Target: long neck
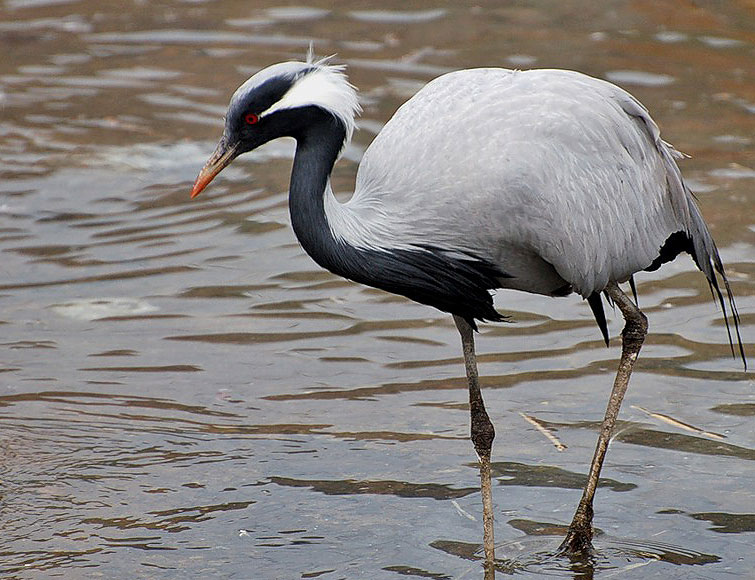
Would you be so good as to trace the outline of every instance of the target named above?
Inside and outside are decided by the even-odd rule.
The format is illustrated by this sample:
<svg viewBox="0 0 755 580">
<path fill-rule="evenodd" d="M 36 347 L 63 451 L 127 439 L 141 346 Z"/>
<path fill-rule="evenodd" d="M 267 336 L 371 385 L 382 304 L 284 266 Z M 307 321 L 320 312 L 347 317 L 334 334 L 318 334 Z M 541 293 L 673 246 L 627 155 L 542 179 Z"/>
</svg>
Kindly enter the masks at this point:
<svg viewBox="0 0 755 580">
<path fill-rule="evenodd" d="M 319 265 L 340 275 L 348 276 L 338 258 L 340 248 L 339 243 L 334 237 L 327 219 L 325 208 L 325 196 L 329 195 L 328 188 L 329 177 L 345 138 L 345 129 L 342 123 L 329 114 L 323 112 L 314 116 L 296 137 L 297 147 L 290 183 L 289 208 L 293 229 L 303 248 Z"/>
<path fill-rule="evenodd" d="M 388 291 L 460 316 L 475 327 L 475 320 L 502 320 L 501 315 L 494 309 L 492 298 L 488 290 L 500 286 L 498 279 L 507 275 L 493 265 L 471 255 L 468 259 L 453 257 L 430 244 L 414 248 L 373 248 L 353 246 L 332 229 L 342 227 L 344 218 L 355 218 L 346 213 L 352 210 L 346 207 L 339 208 L 339 220 L 329 224 L 325 197 L 332 194 L 328 186 L 329 177 L 345 138 L 345 130 L 341 122 L 323 111 L 324 116 L 313 114 L 295 135 L 297 146 L 290 185 L 289 206 L 293 229 L 303 248 L 319 265 L 343 277 Z M 349 223 L 362 229 L 369 226 L 359 219 L 349 219 Z"/>
</svg>

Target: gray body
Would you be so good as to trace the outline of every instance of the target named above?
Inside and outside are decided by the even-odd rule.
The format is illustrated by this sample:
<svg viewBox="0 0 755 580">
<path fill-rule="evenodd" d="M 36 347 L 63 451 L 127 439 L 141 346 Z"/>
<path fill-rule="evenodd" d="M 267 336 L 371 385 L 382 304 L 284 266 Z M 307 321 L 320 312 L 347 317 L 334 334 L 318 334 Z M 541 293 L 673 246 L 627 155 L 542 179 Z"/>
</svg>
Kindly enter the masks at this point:
<svg viewBox="0 0 755 580">
<path fill-rule="evenodd" d="M 679 155 L 659 138 L 658 130 L 645 108 L 628 93 L 609 83 L 574 72 L 555 70 L 512 71 L 500 69 L 473 69 L 451 73 L 433 80 L 399 109 L 368 148 L 359 167 L 353 199 L 341 206 L 325 203 L 333 233 L 353 245 L 389 248 L 430 245 L 450 251 L 470 253 L 497 265 L 508 277 L 499 279 L 502 287 L 549 295 L 563 292 L 566 285 L 585 297 L 603 290 L 609 281 L 625 281 L 634 273 L 649 267 L 670 235 L 679 231 L 703 236 L 703 245 L 712 247 L 710 236 L 671 156 Z"/>
<path fill-rule="evenodd" d="M 341 276 L 395 293 L 459 316 L 475 328 L 475 320 L 501 320 L 489 291 L 502 287 L 555 297 L 575 292 L 587 299 L 607 343 L 608 337 L 600 294 L 610 285 L 630 280 L 637 271 L 654 269 L 687 251 L 707 278 L 727 317 L 719 276 L 727 293 L 740 348 L 737 313 L 718 251 L 674 160 L 683 156 L 664 141 L 646 109 L 631 95 L 615 85 L 574 71 L 546 70 L 515 71 L 496 68 L 469 69 L 446 74 L 430 82 L 396 112 L 367 149 L 360 164 L 353 197 L 344 204 L 334 198 L 329 176 L 341 150 L 351 137 L 359 107 L 355 91 L 340 67 L 325 62 L 285 62 L 263 69 L 238 88 L 230 102 L 223 138 L 195 183 L 194 196 L 235 157 L 279 136 L 293 136 L 297 141 L 289 200 L 292 225 L 303 247 L 318 264 Z"/>
</svg>

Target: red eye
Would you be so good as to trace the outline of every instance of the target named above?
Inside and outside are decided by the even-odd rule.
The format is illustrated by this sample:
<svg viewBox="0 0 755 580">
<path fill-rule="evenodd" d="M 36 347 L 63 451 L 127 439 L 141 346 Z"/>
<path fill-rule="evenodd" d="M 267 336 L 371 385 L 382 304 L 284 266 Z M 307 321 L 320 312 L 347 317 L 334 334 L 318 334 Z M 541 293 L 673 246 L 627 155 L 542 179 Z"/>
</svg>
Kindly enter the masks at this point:
<svg viewBox="0 0 755 580">
<path fill-rule="evenodd" d="M 252 113 L 248 113 L 244 118 L 245 122 L 250 125 L 256 124 L 259 120 L 259 119 L 258 115 Z"/>
</svg>

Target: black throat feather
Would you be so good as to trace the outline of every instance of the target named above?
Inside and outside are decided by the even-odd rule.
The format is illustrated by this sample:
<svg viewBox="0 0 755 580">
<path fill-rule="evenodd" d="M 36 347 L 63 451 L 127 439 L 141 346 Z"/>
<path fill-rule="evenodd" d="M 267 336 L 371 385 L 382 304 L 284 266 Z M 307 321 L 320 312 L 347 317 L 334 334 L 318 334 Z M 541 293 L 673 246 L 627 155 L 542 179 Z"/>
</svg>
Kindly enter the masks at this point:
<svg viewBox="0 0 755 580">
<path fill-rule="evenodd" d="M 332 232 L 324 210 L 324 195 L 330 173 L 344 142 L 345 128 L 341 122 L 328 112 L 316 107 L 308 107 L 297 113 L 305 117 L 299 125 L 303 130 L 294 136 L 297 140 L 297 149 L 292 172 L 289 200 L 291 220 L 296 235 L 306 252 L 322 267 L 345 278 L 390 292 L 462 317 L 476 329 L 475 320 L 502 321 L 506 318 L 495 310 L 491 290 L 500 287 L 500 280 L 507 275 L 492 264 L 476 256 L 446 253 L 440 247 L 424 246 L 407 249 L 359 247 L 349 244 Z"/>
</svg>

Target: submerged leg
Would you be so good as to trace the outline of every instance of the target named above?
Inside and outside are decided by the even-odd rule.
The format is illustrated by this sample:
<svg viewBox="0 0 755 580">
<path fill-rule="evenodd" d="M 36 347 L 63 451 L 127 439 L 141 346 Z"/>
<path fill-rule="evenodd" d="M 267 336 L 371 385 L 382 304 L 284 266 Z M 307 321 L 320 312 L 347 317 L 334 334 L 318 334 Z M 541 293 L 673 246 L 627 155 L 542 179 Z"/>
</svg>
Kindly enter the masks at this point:
<svg viewBox="0 0 755 580">
<path fill-rule="evenodd" d="M 494 575 L 494 535 L 490 460 L 492 444 L 495 436 L 494 428 L 486 411 L 480 390 L 474 345 L 473 328 L 462 318 L 454 314 L 454 320 L 461 336 L 467 377 L 468 381 L 471 425 L 471 438 L 478 456 L 480 465 L 481 491 L 483 506 L 483 542 L 485 557 L 486 578 Z"/>
<path fill-rule="evenodd" d="M 588 553 L 592 551 L 592 537 L 593 499 L 597 487 L 601 469 L 622 401 L 626 391 L 633 367 L 647 333 L 647 318 L 613 281 L 605 289 L 606 293 L 620 309 L 625 320 L 625 326 L 622 332 L 622 353 L 618 369 L 604 419 L 601 425 L 598 441 L 589 472 L 587 483 L 566 537 L 557 551 L 561 554 L 571 554 Z"/>
</svg>

